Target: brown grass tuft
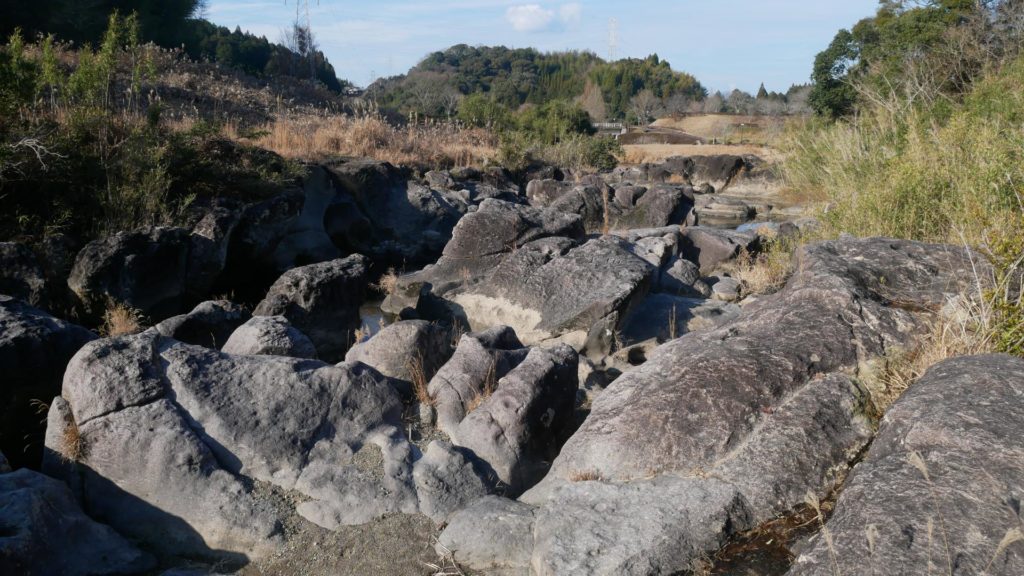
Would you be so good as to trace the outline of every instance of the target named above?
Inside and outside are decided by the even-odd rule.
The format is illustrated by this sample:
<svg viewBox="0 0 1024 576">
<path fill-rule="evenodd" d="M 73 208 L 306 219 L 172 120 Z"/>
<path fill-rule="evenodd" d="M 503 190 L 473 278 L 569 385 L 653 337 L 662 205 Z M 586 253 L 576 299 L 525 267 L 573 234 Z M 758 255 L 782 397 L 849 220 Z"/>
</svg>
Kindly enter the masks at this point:
<svg viewBox="0 0 1024 576">
<path fill-rule="evenodd" d="M 81 435 L 77 424 L 73 419 L 69 419 L 67 422 L 60 440 L 58 451 L 61 457 L 69 462 L 76 462 L 82 459 L 85 454 L 85 442 Z"/>
<path fill-rule="evenodd" d="M 107 337 L 113 337 L 125 335 L 136 334 L 143 330 L 143 316 L 141 311 L 121 303 L 111 302 L 104 313 L 103 323 L 100 329 L 101 334 Z"/>
<path fill-rule="evenodd" d="M 467 414 L 476 410 L 486 400 L 492 395 L 497 386 L 496 366 L 496 362 L 493 358 L 483 383 L 483 389 L 472 398 L 467 406 Z"/>
<path fill-rule="evenodd" d="M 377 283 L 373 284 L 371 287 L 382 294 L 387 295 L 393 294 L 397 287 L 399 277 L 394 267 L 390 267 L 380 278 Z"/>
<path fill-rule="evenodd" d="M 592 470 L 577 470 L 570 473 L 568 479 L 571 482 L 599 481 L 604 480 L 600 472 Z"/>
<path fill-rule="evenodd" d="M 428 387 L 428 380 L 425 373 L 424 366 L 424 362 L 422 354 L 418 353 L 408 361 L 407 366 L 410 374 L 416 399 L 423 405 L 432 406 L 436 405 L 436 399 L 429 394 Z"/>
</svg>

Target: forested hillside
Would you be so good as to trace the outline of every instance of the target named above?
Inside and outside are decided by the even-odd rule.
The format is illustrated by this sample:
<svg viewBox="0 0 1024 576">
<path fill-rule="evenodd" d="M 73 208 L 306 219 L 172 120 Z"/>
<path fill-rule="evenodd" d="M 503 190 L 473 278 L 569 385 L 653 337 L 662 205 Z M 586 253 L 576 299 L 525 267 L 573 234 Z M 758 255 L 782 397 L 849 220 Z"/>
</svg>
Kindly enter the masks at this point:
<svg viewBox="0 0 1024 576">
<path fill-rule="evenodd" d="M 312 32 L 292 23 L 282 23 L 287 32 L 282 45 L 252 34 L 215 25 L 197 16 L 202 4 L 200 0 L 43 0 L 36 2 L 7 2 L 14 5 L 0 10 L 0 37 L 7 39 L 18 29 L 28 40 L 51 34 L 58 39 L 79 44 L 99 42 L 106 31 L 110 15 L 116 11 L 122 15 L 137 14 L 140 40 L 171 48 L 184 47 L 185 52 L 194 60 L 207 60 L 238 69 L 258 77 L 274 75 L 314 78 L 338 93 L 348 84 L 336 78 L 335 70 L 318 48 Z"/>
</svg>

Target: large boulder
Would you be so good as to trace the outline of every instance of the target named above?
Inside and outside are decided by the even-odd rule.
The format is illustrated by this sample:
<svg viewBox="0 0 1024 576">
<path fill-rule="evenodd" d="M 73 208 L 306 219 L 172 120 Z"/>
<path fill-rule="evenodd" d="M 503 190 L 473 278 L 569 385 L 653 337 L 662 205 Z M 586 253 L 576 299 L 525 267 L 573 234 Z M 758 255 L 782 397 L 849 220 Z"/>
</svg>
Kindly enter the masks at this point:
<svg viewBox="0 0 1024 576">
<path fill-rule="evenodd" d="M 85 347 L 69 365 L 62 393 L 51 405 L 47 434 L 47 472 L 66 479 L 85 506 L 86 512 L 166 557 L 192 556 L 233 560 L 264 557 L 281 546 L 281 522 L 294 512 L 327 528 L 363 523 L 388 513 L 418 510 L 412 473 L 412 448 L 402 433 L 401 400 L 384 376 L 360 363 L 329 366 L 315 361 L 266 356 L 233 356 L 149 334 L 97 341 Z M 294 510 L 283 510 L 271 491 L 260 487 L 261 483 L 302 494 Z"/>
<path fill-rule="evenodd" d="M 157 324 L 154 329 L 162 335 L 186 343 L 217 349 L 224 345 L 235 330 L 250 319 L 251 315 L 243 306 L 224 300 L 202 302 L 188 313 L 170 318 Z"/>
<path fill-rule="evenodd" d="M 530 344 L 574 332 L 585 334 L 596 324 L 610 316 L 624 312 L 647 294 L 656 268 L 634 254 L 625 242 L 613 236 L 592 240 L 576 248 L 567 239 L 547 238 L 526 244 L 505 259 L 480 283 L 450 297 L 455 309 L 475 330 L 502 324 L 512 326 L 523 341 Z"/>
<path fill-rule="evenodd" d="M 527 184 L 526 191 L 526 196 L 530 204 L 537 207 L 545 207 L 549 206 L 555 202 L 562 196 L 570 191 L 574 187 L 574 183 L 550 179 L 540 179 L 531 181 Z"/>
<path fill-rule="evenodd" d="M 182 312 L 185 305 L 202 299 L 213 286 L 213 282 L 223 265 L 218 251 L 205 249 L 196 250 L 191 233 L 183 228 L 153 227 L 134 232 L 124 232 L 88 243 L 78 254 L 67 283 L 81 301 L 87 314 L 95 319 L 100 319 L 111 301 L 123 304 L 139 310 L 148 317 L 158 320 Z"/>
<path fill-rule="evenodd" d="M 630 193 L 618 194 L 618 190 L 612 191 L 592 186 L 578 186 L 562 194 L 550 205 L 550 209 L 580 215 L 588 232 L 595 233 L 604 231 L 606 220 L 609 231 L 637 228 L 654 228 L 684 223 L 693 205 L 693 194 L 683 187 L 671 186 L 657 186 L 650 188 L 633 188 Z"/>
<path fill-rule="evenodd" d="M 363 302 L 367 283 L 368 259 L 360 255 L 354 255 L 347 258 L 295 268 L 285 273 L 272 285 L 264 299 L 259 303 L 254 312 L 255 316 L 284 316 L 293 325 L 309 337 L 315 345 L 319 357 L 327 361 L 340 360 L 353 341 L 353 333 L 360 325 L 359 308 Z"/>
<path fill-rule="evenodd" d="M 388 163 L 365 159 L 346 159 L 324 165 L 336 187 L 350 198 L 368 223 L 368 227 L 362 226 L 345 236 L 347 243 L 353 250 L 370 255 L 377 259 L 386 259 L 399 263 L 429 261 L 436 257 L 451 237 L 452 229 L 466 212 L 468 199 L 460 198 L 458 194 L 435 190 L 411 180 L 407 172 Z"/>
<path fill-rule="evenodd" d="M 237 328 L 226 341 L 221 350 L 227 354 L 240 355 L 265 355 L 312 359 L 316 359 L 316 348 L 309 338 L 291 325 L 284 316 L 256 316 Z"/>
<path fill-rule="evenodd" d="M 452 346 L 450 330 L 441 325 L 421 320 L 399 321 L 387 326 L 368 340 L 354 345 L 345 356 L 347 362 L 361 362 L 374 368 L 386 376 L 393 378 L 402 393 L 410 397 L 414 391 L 415 381 L 420 380 L 424 387 L 443 364 L 452 356 Z"/>
<path fill-rule="evenodd" d="M 300 213 L 290 224 L 284 235 L 277 244 L 271 257 L 273 268 L 279 272 L 284 272 L 299 265 L 322 262 L 337 259 L 342 255 L 325 228 L 325 219 L 327 211 L 339 193 L 325 169 L 314 165 L 309 170 L 303 184 L 304 199 Z"/>
<path fill-rule="evenodd" d="M 59 481 L 27 469 L 11 473 L 0 473 L 0 540 L 0 574 L 19 574 L 77 576 L 127 575 L 146 572 L 156 567 L 154 558 L 142 552 L 109 527 L 93 521 L 83 513 L 68 487 Z"/>
<path fill-rule="evenodd" d="M 1024 411 L 1024 360 L 1007 356 L 982 356 L 951 359 L 933 367 L 888 410 L 864 461 L 854 469 L 827 524 L 828 538 L 818 534 L 788 572 L 793 576 L 845 574 L 917 574 L 934 569 L 935 573 L 1010 575 L 1024 574 L 1024 537 L 1021 533 L 1020 495 L 1024 494 L 1024 437 L 1021 433 L 1021 415 Z"/>
<path fill-rule="evenodd" d="M 563 448 L 545 479 L 520 499 L 533 506 L 531 567 L 535 573 L 658 574 L 690 569 L 692 560 L 714 551 L 733 534 L 797 509 L 808 492 L 822 498 L 833 490 L 872 435 L 866 393 L 846 372 L 869 373 L 880 365 L 887 352 L 913 345 L 947 301 L 971 289 L 977 257 L 961 248 L 883 239 L 843 239 L 803 247 L 796 256 L 796 271 L 783 291 L 747 306 L 739 317 L 711 330 L 689 333 L 654 350 L 643 365 L 627 371 L 595 398 L 589 417 Z M 442 537 L 441 542 L 456 552 L 463 544 Z M 458 531 L 464 512 L 451 518 L 450 529 Z M 630 540 L 628 550 L 610 544 Z"/>
<path fill-rule="evenodd" d="M 416 283 L 429 283 L 434 294 L 441 295 L 467 284 L 478 281 L 497 266 L 509 253 L 514 252 L 517 248 L 537 239 L 553 237 L 565 237 L 577 241 L 584 237 L 584 229 L 579 216 L 549 209 L 544 210 L 498 200 L 489 199 L 482 202 L 477 210 L 463 217 L 455 228 L 451 239 L 444 248 L 442 256 L 436 263 L 419 272 L 402 277 L 399 281 L 399 288 Z"/>
<path fill-rule="evenodd" d="M 0 371 L 3 375 L 0 387 L 0 451 L 7 453 L 15 466 L 27 465 L 38 466 L 41 453 L 42 428 L 38 411 L 33 401 L 46 401 L 59 393 L 65 368 L 72 357 L 83 345 L 96 338 L 95 334 L 84 328 L 58 319 L 17 299 L 0 294 Z"/>
<path fill-rule="evenodd" d="M 495 493 L 497 481 L 474 456 L 464 449 L 456 447 L 444 441 L 433 441 L 428 446 L 422 458 L 416 462 L 413 472 L 421 512 L 439 524 L 444 523 L 451 514 L 477 499 Z"/>
<path fill-rule="evenodd" d="M 682 229 L 681 234 L 680 250 L 683 257 L 699 265 L 702 274 L 707 274 L 715 270 L 718 266 L 735 258 L 745 251 L 751 253 L 757 250 L 760 245 L 758 236 L 753 233 L 744 233 L 701 226 L 695 226 Z"/>
<path fill-rule="evenodd" d="M 224 270 L 217 288 L 223 292 L 233 292 L 243 300 L 258 299 L 262 293 L 282 272 L 274 263 L 274 254 L 303 211 L 306 196 L 303 190 L 289 189 L 268 199 L 244 207 L 230 236 Z"/>
<path fill-rule="evenodd" d="M 428 394 L 434 401 L 437 414 L 437 428 L 451 436 L 470 410 L 496 388 L 498 381 L 525 359 L 528 353 L 511 328 L 502 326 L 482 332 L 462 335 L 450 360 L 443 365 L 431 379 L 428 385 Z"/>
</svg>

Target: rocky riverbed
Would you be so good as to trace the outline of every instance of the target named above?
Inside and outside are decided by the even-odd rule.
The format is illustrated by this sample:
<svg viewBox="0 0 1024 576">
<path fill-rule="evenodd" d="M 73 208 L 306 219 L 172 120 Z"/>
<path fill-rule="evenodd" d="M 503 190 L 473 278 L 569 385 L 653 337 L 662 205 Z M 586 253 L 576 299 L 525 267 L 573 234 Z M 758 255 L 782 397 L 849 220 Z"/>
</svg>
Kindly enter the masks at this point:
<svg viewBox="0 0 1024 576">
<path fill-rule="evenodd" d="M 191 227 L 141 229 L 87 243 L 51 240 L 46 254 L 17 243 L 0 243 L 0 406 L 0 573 L 7 574 L 675 574 L 1023 574 L 1021 499 L 1024 492 L 1024 361 L 1002 356 L 956 358 L 935 366 L 884 412 L 871 385 L 895 353 L 914 349 L 959 300 L 976 292 L 984 258 L 961 247 L 874 238 L 821 241 L 798 248 L 789 280 L 775 294 L 753 295 L 728 266 L 771 240 L 815 225 L 774 200 L 771 168 L 752 156 L 683 157 L 589 176 L 546 169 L 521 186 L 501 169 L 437 171 L 419 174 L 370 160 L 346 159 L 312 166 L 301 186 L 257 203 L 217 202 L 195 207 Z M 134 333 L 101 338 L 94 330 L 112 301 L 139 310 L 153 327 Z"/>
</svg>

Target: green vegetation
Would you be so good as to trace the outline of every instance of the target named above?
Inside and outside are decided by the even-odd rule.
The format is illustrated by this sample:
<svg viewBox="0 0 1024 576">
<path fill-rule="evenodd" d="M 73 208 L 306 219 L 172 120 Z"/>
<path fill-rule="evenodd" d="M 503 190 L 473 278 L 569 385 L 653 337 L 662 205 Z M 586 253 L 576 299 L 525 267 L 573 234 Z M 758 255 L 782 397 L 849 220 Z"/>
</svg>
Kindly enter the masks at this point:
<svg viewBox="0 0 1024 576">
<path fill-rule="evenodd" d="M 217 130 L 202 124 L 181 132 L 172 131 L 161 123 L 159 105 L 144 106 L 143 99 L 151 79 L 152 48 L 140 44 L 140 21 L 135 15 L 122 19 L 115 13 L 110 17 L 108 28 L 96 50 L 86 47 L 70 53 L 49 37 L 38 44 L 26 45 L 17 31 L 0 51 L 0 197 L 6 206 L 0 215 L 0 238 L 39 237 L 60 232 L 82 239 L 151 224 L 179 222 L 190 203 L 199 196 L 277 190 L 295 176 L 295 168 L 271 153 L 237 147 L 217 138 Z"/>
<path fill-rule="evenodd" d="M 805 197 L 829 203 L 822 216 L 825 236 L 846 232 L 860 236 L 883 236 L 968 245 L 986 255 L 996 267 L 987 299 L 977 306 L 974 322 L 989 349 L 1024 354 L 1024 309 L 1021 298 L 1021 275 L 1024 270 L 1024 121 L 1024 59 L 1012 48 L 1020 45 L 1019 27 L 999 26 L 1002 18 L 1019 3 L 1012 1 L 981 4 L 943 1 L 907 7 L 895 2 L 884 2 L 877 17 L 860 24 L 853 34 L 839 33 L 837 43 L 853 37 L 858 61 L 847 60 L 845 78 L 829 92 L 820 84 L 815 88 L 822 116 L 831 117 L 854 111 L 858 114 L 847 119 L 811 121 L 791 137 L 785 171 L 791 190 Z M 818 60 L 829 60 L 846 49 L 834 51 L 836 41 Z M 900 60 L 913 52 L 924 67 Z"/>
<path fill-rule="evenodd" d="M 193 59 L 214 61 L 258 77 L 269 76 L 291 76 L 299 78 L 313 78 L 339 93 L 349 84 L 338 79 L 332 66 L 318 49 L 310 31 L 296 25 L 290 27 L 284 45 L 272 43 L 265 38 L 246 33 L 237 28 L 234 32 L 193 16 L 203 4 L 201 0 L 105 0 L 101 2 L 77 0 L 42 0 L 31 2 L 14 1 L 15 5 L 0 12 L 0 37 L 7 38 L 17 30 L 30 39 L 51 34 L 60 39 L 78 44 L 96 44 L 103 40 L 109 17 L 115 13 L 136 15 L 139 40 L 170 48 L 184 47 L 187 54 Z"/>
<path fill-rule="evenodd" d="M 645 59 L 628 59 L 609 63 L 588 52 L 542 53 L 533 49 L 510 49 L 503 47 L 471 47 L 458 44 L 445 51 L 430 54 L 406 75 L 380 81 L 371 87 L 369 95 L 383 108 L 405 115 L 412 113 L 430 117 L 449 117 L 463 97 L 484 94 L 493 103 L 513 111 L 525 104 L 541 105 L 556 100 L 572 101 L 581 98 L 589 86 L 597 93 L 607 119 L 625 119 L 629 115 L 631 102 L 638 94 L 648 91 L 660 100 L 675 97 L 700 100 L 707 92 L 694 77 L 685 73 L 673 71 L 669 63 L 653 55 Z"/>
</svg>

